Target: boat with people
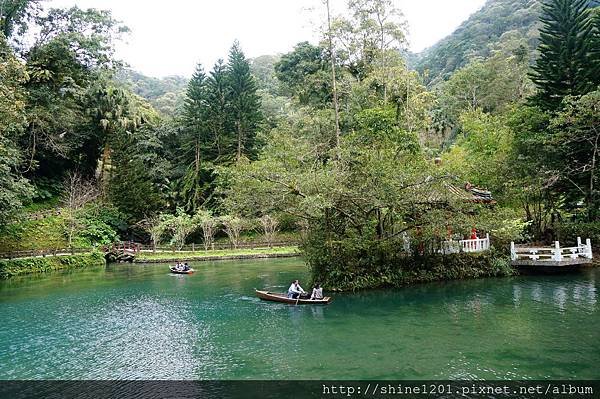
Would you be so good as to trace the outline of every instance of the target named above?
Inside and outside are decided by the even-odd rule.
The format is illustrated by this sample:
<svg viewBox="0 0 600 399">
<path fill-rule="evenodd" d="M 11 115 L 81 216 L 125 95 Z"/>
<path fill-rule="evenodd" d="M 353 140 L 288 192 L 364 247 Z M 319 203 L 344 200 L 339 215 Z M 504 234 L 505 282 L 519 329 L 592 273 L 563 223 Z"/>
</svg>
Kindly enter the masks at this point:
<svg viewBox="0 0 600 399">
<path fill-rule="evenodd" d="M 170 269 L 171 273 L 178 274 L 192 274 L 196 271 L 194 269 L 184 270 L 178 270 L 173 266 L 171 266 Z"/>
<path fill-rule="evenodd" d="M 195 272 L 195 270 L 190 267 L 189 267 L 187 263 L 177 263 L 176 265 L 168 267 L 170 268 L 171 273 L 178 274 L 191 274 Z"/>
<path fill-rule="evenodd" d="M 296 305 L 315 304 L 325 305 L 330 303 L 332 300 L 332 298 L 327 296 L 320 299 L 310 299 L 310 296 L 294 298 L 290 298 L 287 294 L 283 293 L 276 293 L 255 289 L 256 295 L 262 300 L 284 303 Z"/>
</svg>

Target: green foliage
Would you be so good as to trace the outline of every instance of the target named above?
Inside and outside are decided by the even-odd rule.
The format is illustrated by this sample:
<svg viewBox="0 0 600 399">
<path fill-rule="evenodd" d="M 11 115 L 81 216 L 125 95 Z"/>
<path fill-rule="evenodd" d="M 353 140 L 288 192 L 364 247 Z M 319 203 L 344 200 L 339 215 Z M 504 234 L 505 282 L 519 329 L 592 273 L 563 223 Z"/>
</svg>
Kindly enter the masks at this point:
<svg viewBox="0 0 600 399">
<path fill-rule="evenodd" d="M 258 89 L 273 96 L 278 96 L 280 93 L 280 85 L 275 72 L 275 66 L 279 61 L 281 57 L 279 56 L 267 55 L 263 55 L 250 60 L 250 70 L 254 78 L 255 78 Z"/>
<path fill-rule="evenodd" d="M 457 112 L 467 110 L 474 110 L 479 108 L 487 112 L 495 112 L 502 111 L 508 105 L 523 99 L 531 93 L 531 87 L 526 75 L 528 65 L 526 56 L 521 58 L 513 53 L 509 54 L 498 52 L 486 60 L 475 59 L 464 67 L 456 71 L 443 86 L 444 95 L 449 96 L 452 102 L 449 106 L 451 110 L 451 116 L 457 117 Z"/>
<path fill-rule="evenodd" d="M 27 23 L 39 9 L 40 0 L 3 0 L 0 6 L 0 33 L 7 38 L 11 38 L 16 30 L 18 34 L 23 34 L 27 29 Z"/>
<path fill-rule="evenodd" d="M 351 139 L 359 140 L 361 145 L 380 145 L 377 143 L 393 143 L 398 145 L 398 151 L 404 151 L 418 153 L 420 148 L 417 135 L 404 131 L 397 123 L 395 111 L 391 109 L 379 109 L 366 109 L 356 115 L 357 133 L 351 136 Z M 358 141 L 353 144 L 359 145 Z"/>
<path fill-rule="evenodd" d="M 349 17 L 337 17 L 332 23 L 331 34 L 337 49 L 336 56 L 341 64 L 358 80 L 362 80 L 372 73 L 375 65 L 383 71 L 387 70 L 389 54 L 395 54 L 401 50 L 406 43 L 405 31 L 406 25 L 402 12 L 396 8 L 392 0 L 350 0 L 348 3 Z M 384 96 L 387 88 L 387 74 L 384 74 L 382 81 Z"/>
<path fill-rule="evenodd" d="M 141 155 L 136 154 L 136 151 L 130 151 L 135 145 L 135 140 L 127 140 L 114 148 L 112 165 L 118 172 L 113 175 L 110 180 L 108 193 L 110 199 L 127 218 L 126 220 L 131 223 L 135 221 L 140 220 L 146 215 L 152 214 L 163 207 L 165 203 L 160 191 L 160 175 L 152 174 L 147 165 L 143 160 Z"/>
<path fill-rule="evenodd" d="M 6 252 L 24 250 L 64 249 L 69 247 L 67 236 L 68 223 L 65 210 L 60 208 L 51 211 L 58 215 L 47 216 L 32 220 L 27 220 L 10 224 L 0 230 L 0 252 Z M 78 228 L 73 238 L 73 247 L 80 248 L 92 247 L 113 242 L 118 239 L 118 233 L 123 232 L 127 226 L 122 215 L 115 208 L 103 203 L 92 203 L 76 213 L 75 218 Z"/>
<path fill-rule="evenodd" d="M 217 166 L 254 158 L 258 149 L 257 132 L 262 119 L 260 111 L 260 99 L 257 93 L 256 83 L 250 72 L 250 65 L 237 42 L 232 46 L 227 66 L 219 60 L 208 76 L 204 72 L 202 66 L 198 65 L 187 89 L 184 111 L 182 118 L 184 129 L 180 144 L 183 154 L 181 158 L 186 167 L 182 180 L 182 195 L 185 200 L 185 208 L 193 213 L 203 206 L 214 206 L 214 171 Z"/>
<path fill-rule="evenodd" d="M 198 228 L 198 221 L 194 218 L 185 213 L 185 212 L 182 208 L 178 208 L 176 215 L 163 215 L 162 222 L 172 232 L 171 245 L 175 246 L 180 250 L 185 245 L 187 237 L 195 230 Z"/>
<path fill-rule="evenodd" d="M 29 249 L 35 250 L 40 249 L 61 249 L 69 247 L 67 241 L 65 234 L 65 221 L 63 216 L 52 216 L 37 220 L 28 220 L 17 223 L 13 223 L 6 226 L 0 232 L 0 252 L 15 251 Z"/>
<path fill-rule="evenodd" d="M 297 247 L 275 247 L 271 248 L 237 249 L 219 250 L 191 251 L 145 252 L 136 256 L 136 261 L 145 262 L 194 261 L 210 260 L 222 258 L 225 259 L 250 259 L 255 258 L 259 259 L 266 258 L 283 257 L 296 256 L 300 254 Z"/>
<path fill-rule="evenodd" d="M 19 173 L 23 162 L 23 154 L 15 144 L 16 140 L 21 136 L 25 123 L 25 94 L 21 87 L 27 78 L 27 74 L 20 62 L 15 58 L 5 42 L 4 37 L 0 33 L 0 94 L 0 144 L 0 226 L 6 224 L 17 213 L 33 194 L 33 190 L 28 181 Z"/>
<path fill-rule="evenodd" d="M 257 89 L 254 79 L 250 72 L 250 65 L 239 45 L 236 40 L 230 51 L 227 68 L 227 77 L 230 93 L 230 111 L 232 114 L 232 122 L 235 128 L 236 142 L 236 161 L 238 162 L 244 157 L 254 159 L 257 151 L 256 140 L 256 132 L 259 124 L 262 118 L 260 111 L 260 105 L 259 98 L 256 93 Z"/>
<path fill-rule="evenodd" d="M 101 267 L 105 266 L 106 262 L 102 253 L 98 252 L 93 252 L 88 254 L 81 254 L 66 256 L 54 256 L 35 258 L 26 258 L 11 260 L 0 260 L 0 279 L 6 279 L 11 277 L 25 274 L 38 273 L 60 270 L 66 270 L 93 267 Z"/>
<path fill-rule="evenodd" d="M 311 268 L 313 281 L 321 283 L 326 289 L 348 291 L 386 287 L 399 287 L 411 284 L 443 280 L 475 278 L 498 276 L 509 276 L 514 274 L 507 256 L 494 252 L 470 254 L 464 253 L 443 256 L 435 255 L 420 257 L 407 256 L 402 250 L 404 243 L 399 239 L 383 241 L 346 240 L 333 242 L 327 241 L 325 236 L 317 235 L 311 236 L 301 248 Z"/>
<path fill-rule="evenodd" d="M 600 91 L 596 90 L 578 98 L 568 97 L 563 101 L 562 110 L 558 112 L 551 122 L 551 130 L 553 134 L 548 143 L 552 148 L 552 153 L 556 154 L 554 165 L 558 171 L 558 185 L 566 191 L 567 207 L 573 209 L 578 208 L 579 203 L 584 203 L 585 215 L 581 218 L 590 221 L 600 220 L 600 169 L 599 165 L 600 157 Z"/>
<path fill-rule="evenodd" d="M 586 239 L 590 238 L 593 248 L 600 248 L 600 222 L 570 222 L 566 221 L 557 225 L 556 237 L 561 243 L 569 244 L 569 245 L 577 243 L 576 238 L 580 237 L 584 243 Z"/>
<path fill-rule="evenodd" d="M 594 49 L 592 13 L 588 10 L 588 0 L 549 0 L 543 4 L 541 20 L 543 25 L 540 31 L 541 42 L 539 48 L 540 55 L 533 69 L 531 76 L 539 91 L 535 98 L 535 102 L 544 109 L 555 110 L 559 108 L 564 97 L 571 95 L 581 95 L 596 89 L 600 81 L 600 64 L 594 61 L 600 49 Z"/>
<path fill-rule="evenodd" d="M 301 42 L 296 45 L 293 51 L 282 56 L 280 60 L 275 64 L 275 69 L 277 78 L 281 84 L 283 93 L 296 98 L 302 105 L 310 105 L 321 106 L 331 101 L 331 93 L 330 74 L 327 69 L 327 61 L 323 54 L 324 50 L 307 42 Z"/>
<path fill-rule="evenodd" d="M 106 204 L 96 203 L 88 206 L 82 211 L 79 217 L 83 227 L 79 235 L 80 238 L 87 240 L 94 246 L 110 244 L 119 240 L 119 232 L 123 232 L 127 229 L 126 217 L 116 208 Z"/>
<path fill-rule="evenodd" d="M 506 175 L 510 173 L 508 159 L 512 151 L 513 139 L 513 133 L 506 125 L 502 117 L 491 115 L 478 110 L 464 113 L 460 116 L 460 122 L 462 126 L 462 134 L 456 139 L 455 143 L 444 156 L 444 168 L 454 175 L 459 176 L 464 180 L 486 188 L 492 190 L 496 198 L 505 199 L 504 195 L 510 196 L 513 192 L 507 191 L 506 182 Z"/>
</svg>

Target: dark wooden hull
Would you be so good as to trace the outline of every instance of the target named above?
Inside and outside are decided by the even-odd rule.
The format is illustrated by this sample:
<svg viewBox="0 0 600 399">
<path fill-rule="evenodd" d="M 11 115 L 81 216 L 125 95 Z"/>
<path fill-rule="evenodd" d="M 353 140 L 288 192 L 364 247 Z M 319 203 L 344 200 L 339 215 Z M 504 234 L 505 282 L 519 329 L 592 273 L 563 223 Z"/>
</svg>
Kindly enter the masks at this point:
<svg viewBox="0 0 600 399">
<path fill-rule="evenodd" d="M 296 299 L 288 298 L 286 294 L 278 293 L 272 293 L 272 292 L 256 290 L 256 294 L 260 299 L 264 300 L 277 302 L 295 305 L 303 305 L 307 304 L 316 305 L 314 304 L 324 305 L 328 304 L 332 301 L 332 297 L 325 297 L 320 300 L 300 299 Z"/>
<path fill-rule="evenodd" d="M 192 269 L 185 271 L 179 271 L 173 268 L 170 268 L 171 273 L 178 274 L 193 274 L 195 270 L 193 269 Z"/>
</svg>

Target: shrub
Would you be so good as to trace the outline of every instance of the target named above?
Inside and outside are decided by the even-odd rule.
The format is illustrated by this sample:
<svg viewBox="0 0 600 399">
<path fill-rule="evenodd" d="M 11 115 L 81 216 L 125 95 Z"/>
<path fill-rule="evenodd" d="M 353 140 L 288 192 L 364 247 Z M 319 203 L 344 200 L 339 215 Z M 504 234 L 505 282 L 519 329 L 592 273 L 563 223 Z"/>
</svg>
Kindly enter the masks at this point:
<svg viewBox="0 0 600 399">
<path fill-rule="evenodd" d="M 81 268 L 90 267 L 102 266 L 106 264 L 103 253 L 98 252 L 86 254 L 81 254 L 65 256 L 30 258 L 26 258 L 10 260 L 0 260 L 0 279 L 6 279 L 16 275 L 46 272 L 56 270 Z"/>
<path fill-rule="evenodd" d="M 312 235 L 308 237 L 302 248 L 311 269 L 313 281 L 318 281 L 329 290 L 352 290 L 385 287 L 397 287 L 411 284 L 441 280 L 475 278 L 513 275 L 513 270 L 507 256 L 495 251 L 480 253 L 461 253 L 449 255 L 439 255 L 415 256 L 402 251 L 402 242 L 398 240 L 372 241 L 348 240 L 333 242 L 328 242 Z"/>
<path fill-rule="evenodd" d="M 580 237 L 584 242 L 587 238 L 591 239 L 592 246 L 596 248 L 600 248 L 600 222 L 567 222 L 558 225 L 556 229 L 556 239 L 569 245 L 576 244 L 577 237 Z"/>
</svg>

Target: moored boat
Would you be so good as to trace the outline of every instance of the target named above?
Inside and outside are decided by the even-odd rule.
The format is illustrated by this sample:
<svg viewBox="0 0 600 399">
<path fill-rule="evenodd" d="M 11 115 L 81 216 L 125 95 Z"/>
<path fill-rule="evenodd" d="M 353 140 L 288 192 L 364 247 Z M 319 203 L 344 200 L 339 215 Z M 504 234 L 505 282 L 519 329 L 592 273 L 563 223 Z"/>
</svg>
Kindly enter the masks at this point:
<svg viewBox="0 0 600 399">
<path fill-rule="evenodd" d="M 189 270 L 177 270 L 175 267 L 171 266 L 170 265 L 170 269 L 171 273 L 178 274 L 190 274 L 194 273 L 195 270 L 190 268 Z"/>
<path fill-rule="evenodd" d="M 288 298 L 287 294 L 281 293 L 276 293 L 265 291 L 259 290 L 255 290 L 258 297 L 263 300 L 271 301 L 290 304 L 296 305 L 303 304 L 319 304 L 323 305 L 328 304 L 332 301 L 332 297 L 325 297 L 322 299 L 313 299 L 315 300 L 307 299 L 299 299 Z"/>
</svg>

